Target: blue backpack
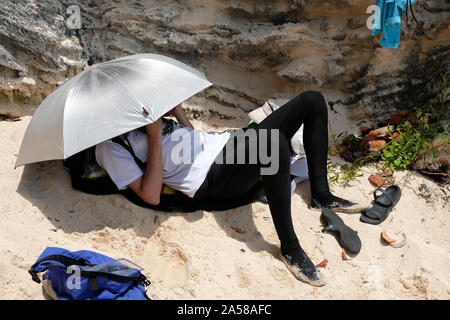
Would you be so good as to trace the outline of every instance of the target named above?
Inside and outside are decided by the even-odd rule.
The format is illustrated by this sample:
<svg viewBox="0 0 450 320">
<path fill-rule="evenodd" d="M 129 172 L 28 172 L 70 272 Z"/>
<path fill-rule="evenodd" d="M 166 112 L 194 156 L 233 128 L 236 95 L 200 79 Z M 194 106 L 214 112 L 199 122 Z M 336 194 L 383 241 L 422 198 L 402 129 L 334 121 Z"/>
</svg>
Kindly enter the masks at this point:
<svg viewBox="0 0 450 320">
<path fill-rule="evenodd" d="M 116 260 L 109 257 L 92 251 L 84 250 L 72 252 L 65 249 L 54 247 L 47 247 L 42 253 L 36 262 L 29 271 L 34 281 L 43 285 L 43 290 L 47 297 L 52 299 L 67 300 L 149 300 L 145 287 L 149 285 L 150 281 L 140 272 L 144 269 L 125 259 Z M 45 272 L 41 280 L 37 274 L 42 272 Z"/>
</svg>

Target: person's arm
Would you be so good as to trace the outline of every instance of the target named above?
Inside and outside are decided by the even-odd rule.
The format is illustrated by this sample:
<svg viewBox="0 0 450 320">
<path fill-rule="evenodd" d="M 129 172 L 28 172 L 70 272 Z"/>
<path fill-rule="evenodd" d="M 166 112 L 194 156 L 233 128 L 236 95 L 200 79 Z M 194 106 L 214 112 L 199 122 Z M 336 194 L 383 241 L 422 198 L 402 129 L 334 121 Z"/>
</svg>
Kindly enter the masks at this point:
<svg viewBox="0 0 450 320">
<path fill-rule="evenodd" d="M 182 126 L 192 128 L 190 129 L 194 129 L 193 125 L 191 123 L 187 118 L 181 104 L 177 105 L 177 106 L 167 113 L 164 115 L 173 115 Z"/>
<path fill-rule="evenodd" d="M 157 121 L 146 126 L 146 128 L 148 139 L 148 145 L 147 166 L 144 175 L 140 177 L 127 186 L 132 190 L 144 201 L 152 205 L 158 205 L 160 201 L 160 195 L 163 182 L 162 144 L 161 134 L 162 136 L 162 122 L 160 118 Z"/>
</svg>

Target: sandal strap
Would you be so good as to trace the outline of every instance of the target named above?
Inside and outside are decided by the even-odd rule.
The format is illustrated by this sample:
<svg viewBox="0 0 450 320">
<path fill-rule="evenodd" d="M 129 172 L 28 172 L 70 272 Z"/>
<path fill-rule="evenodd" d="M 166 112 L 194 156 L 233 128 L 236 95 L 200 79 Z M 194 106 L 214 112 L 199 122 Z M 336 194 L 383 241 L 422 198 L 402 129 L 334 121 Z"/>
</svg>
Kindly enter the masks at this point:
<svg viewBox="0 0 450 320">
<path fill-rule="evenodd" d="M 382 214 L 380 212 L 369 209 L 367 209 L 362 213 L 362 217 L 363 216 L 369 219 L 374 220 L 381 220 L 382 218 Z"/>
<path fill-rule="evenodd" d="M 374 195 L 375 203 L 385 207 L 388 207 L 394 204 L 394 200 L 391 195 L 388 194 L 385 189 L 379 188 L 377 188 L 374 193 Z M 380 199 L 383 195 L 384 196 L 386 197 L 388 201 Z M 378 191 L 382 193 L 382 195 L 377 195 L 376 192 Z"/>
</svg>

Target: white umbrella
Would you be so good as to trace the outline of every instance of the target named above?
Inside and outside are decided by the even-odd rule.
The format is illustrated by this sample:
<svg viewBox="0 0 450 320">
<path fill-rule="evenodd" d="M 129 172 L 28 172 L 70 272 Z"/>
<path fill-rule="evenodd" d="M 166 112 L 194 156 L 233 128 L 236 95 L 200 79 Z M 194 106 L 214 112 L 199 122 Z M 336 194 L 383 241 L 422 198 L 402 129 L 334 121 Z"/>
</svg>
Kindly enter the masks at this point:
<svg viewBox="0 0 450 320">
<path fill-rule="evenodd" d="M 15 167 L 35 162 L 58 159 L 65 159 L 81 151 L 106 140 L 153 122 L 177 105 L 197 93 L 212 85 L 206 78 L 204 74 L 185 64 L 171 58 L 155 54 L 140 54 L 125 57 L 91 66 L 65 83 L 47 97 L 36 110 L 24 136 Z"/>
</svg>

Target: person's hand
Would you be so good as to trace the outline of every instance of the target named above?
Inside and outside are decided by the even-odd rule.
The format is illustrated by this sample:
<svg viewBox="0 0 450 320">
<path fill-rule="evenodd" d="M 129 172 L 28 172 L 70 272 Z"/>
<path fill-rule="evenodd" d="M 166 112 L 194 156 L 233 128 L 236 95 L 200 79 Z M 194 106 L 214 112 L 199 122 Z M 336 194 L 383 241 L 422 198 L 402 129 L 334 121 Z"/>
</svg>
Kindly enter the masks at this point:
<svg viewBox="0 0 450 320">
<path fill-rule="evenodd" d="M 146 125 L 146 131 L 148 136 L 151 137 L 157 137 L 162 135 L 163 128 L 162 124 L 162 120 L 160 117 L 158 120 L 150 124 Z"/>
<path fill-rule="evenodd" d="M 190 127 L 188 128 L 194 129 L 193 125 L 190 122 L 187 118 L 185 114 L 185 112 L 182 106 L 182 104 L 179 104 L 164 115 L 165 116 L 173 116 L 177 119 L 178 123 L 185 127 Z"/>
<path fill-rule="evenodd" d="M 177 105 L 177 106 L 173 108 L 165 114 L 163 115 L 164 117 L 167 116 L 175 116 L 175 117 L 181 113 L 179 112 L 183 112 L 183 110 L 181 104 Z"/>
</svg>

